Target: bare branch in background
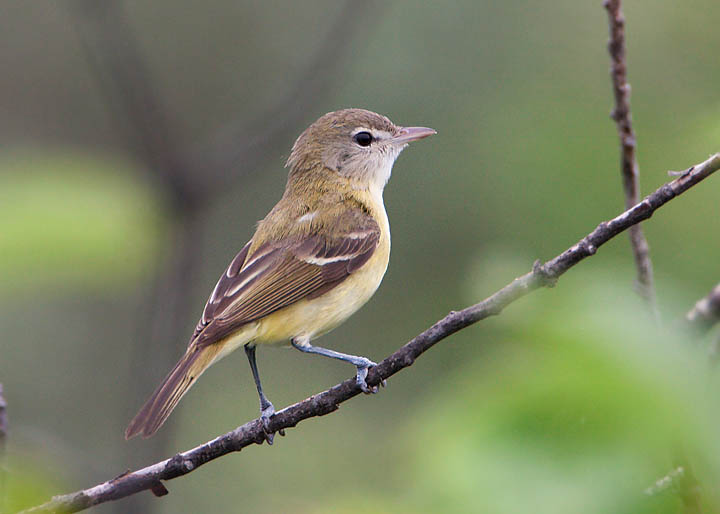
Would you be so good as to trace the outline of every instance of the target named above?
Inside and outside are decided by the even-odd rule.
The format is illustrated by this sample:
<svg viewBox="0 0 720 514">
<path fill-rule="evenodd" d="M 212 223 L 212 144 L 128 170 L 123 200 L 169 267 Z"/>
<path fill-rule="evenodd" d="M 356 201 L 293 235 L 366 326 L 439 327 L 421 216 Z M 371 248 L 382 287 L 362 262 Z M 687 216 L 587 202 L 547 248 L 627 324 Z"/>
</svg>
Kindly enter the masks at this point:
<svg viewBox="0 0 720 514">
<path fill-rule="evenodd" d="M 561 275 L 586 258 L 595 254 L 598 248 L 622 232 L 651 217 L 657 209 L 720 169 L 720 152 L 704 162 L 690 168 L 677 178 L 661 187 L 638 204 L 609 221 L 600 223 L 591 233 L 553 259 L 542 264 L 536 263 L 532 271 L 515 279 L 509 284 L 481 302 L 457 312 L 453 311 L 368 371 L 367 385 L 374 386 L 414 363 L 417 358 L 437 343 L 456 332 L 490 316 L 497 315 L 511 303 L 537 289 L 554 285 Z M 200 446 L 139 470 L 122 474 L 116 478 L 88 489 L 56 497 L 45 504 L 23 511 L 29 513 L 61 511 L 76 512 L 97 504 L 119 499 L 146 490 L 152 490 L 157 494 L 166 492 L 164 486 L 160 488 L 161 481 L 168 480 L 190 473 L 207 462 L 254 444 L 262 444 L 266 437 L 262 422 L 258 418 L 239 427 Z M 294 427 L 303 420 L 328 414 L 337 410 L 340 404 L 361 393 L 354 377 L 325 391 L 279 411 L 270 420 L 268 430 L 274 432 Z"/>
<path fill-rule="evenodd" d="M 382 6 L 375 2 L 365 3 L 360 10 L 352 0 L 346 1 L 314 53 L 302 67 L 302 73 L 289 81 L 284 95 L 259 118 L 249 121 L 237 113 L 240 120 L 220 130 L 207 145 L 192 152 L 183 151 L 184 146 L 173 132 L 173 118 L 163 104 L 132 29 L 119 1 L 96 2 L 92 0 L 81 0 L 77 9 L 78 29 L 87 57 L 117 120 L 124 120 L 122 128 L 133 151 L 165 185 L 173 193 L 171 198 L 179 209 L 190 209 L 224 191 L 263 165 L 274 146 L 297 131 L 297 126 L 307 121 L 305 117 L 326 102 L 326 97 L 337 82 L 337 68 L 352 47 L 354 37 L 364 22 L 377 15 Z"/>
<path fill-rule="evenodd" d="M 200 213 L 196 193 L 192 186 L 192 169 L 187 165 L 188 160 L 178 134 L 174 133 L 175 120 L 162 101 L 163 95 L 153 78 L 141 47 L 129 21 L 122 1 L 118 0 L 79 0 L 71 5 L 76 28 L 85 56 L 116 122 L 125 138 L 125 143 L 137 159 L 145 165 L 144 169 L 163 192 L 167 200 L 168 216 L 173 223 L 169 228 L 171 242 L 160 256 L 161 262 L 156 263 L 157 275 L 151 278 L 139 305 L 135 337 L 129 347 L 133 377 L 127 384 L 128 398 L 137 398 L 153 388 L 157 378 L 152 373 L 166 356 L 185 341 L 183 320 L 189 318 L 193 297 L 185 292 L 197 274 L 199 264 L 196 246 L 202 235 L 202 225 L 196 219 Z M 168 430 L 145 448 L 143 453 L 157 458 L 167 452 L 172 431 Z M 152 507 L 145 498 L 138 497 L 131 510 L 149 512 Z"/>
<path fill-rule="evenodd" d="M 0 382 L 0 513 L 5 513 L 6 491 L 6 484 L 7 482 L 5 464 L 6 444 L 8 428 L 7 413 L 7 403 L 4 396 L 3 386 Z"/>
<path fill-rule="evenodd" d="M 621 0 L 605 0 L 603 4 L 608 13 L 610 38 L 608 44 L 608 48 L 611 59 L 611 73 L 615 102 L 611 117 L 616 122 L 621 148 L 621 166 L 626 210 L 639 201 L 639 171 L 635 153 L 636 139 L 632 126 L 630 106 L 630 86 L 627 80 L 627 67 L 625 41 L 625 20 L 621 8 Z M 637 282 L 640 294 L 644 297 L 657 317 L 657 311 L 652 264 L 649 254 L 649 246 L 640 225 L 637 225 L 628 230 L 637 270 Z"/>
<path fill-rule="evenodd" d="M 702 504 L 700 492 L 700 485 L 689 464 L 685 459 L 679 459 L 671 470 L 664 476 L 655 481 L 655 483 L 645 489 L 645 494 L 649 496 L 655 496 L 663 493 L 672 488 L 681 498 L 684 508 L 683 513 L 688 514 L 698 514 L 702 513 Z"/>
<path fill-rule="evenodd" d="M 173 129 L 176 125 L 168 111 L 161 101 L 162 95 L 152 77 L 141 48 L 133 31 L 121 2 L 117 0 L 99 2 L 92 0 L 81 0 L 72 6 L 76 28 L 88 62 L 100 85 L 106 101 L 113 111 L 113 118 L 125 136 L 126 142 L 137 158 L 147 166 L 147 172 L 160 180 L 162 187 L 169 192 L 173 210 L 185 210 L 194 206 L 195 195 L 191 183 L 191 171 L 185 164 L 187 158 L 182 151 L 183 147 Z"/>
<path fill-rule="evenodd" d="M 692 326 L 697 328 L 702 333 L 709 331 L 716 323 L 720 322 L 720 282 L 704 298 L 700 299 L 690 311 L 686 315 L 686 319 Z"/>
<path fill-rule="evenodd" d="M 720 282 L 706 296 L 699 300 L 691 310 L 685 316 L 686 320 L 693 331 L 698 335 L 703 335 L 710 331 L 720 320 Z M 720 334 L 716 334 L 709 346 L 709 358 L 712 365 L 715 366 L 720 362 Z"/>
<path fill-rule="evenodd" d="M 0 382 L 0 459 L 2 459 L 4 455 L 7 435 L 7 404 L 4 395 L 4 391 L 3 386 Z"/>
<path fill-rule="evenodd" d="M 295 134 L 298 125 L 306 125 L 308 113 L 315 113 L 312 118 L 327 111 L 327 96 L 343 75 L 337 72 L 343 57 L 348 55 L 357 34 L 365 21 L 377 18 L 384 5 L 375 1 L 364 2 L 361 9 L 355 1 L 348 0 L 343 5 L 315 52 L 302 67 L 302 73 L 291 81 L 283 97 L 258 118 L 250 121 L 242 119 L 223 128 L 214 137 L 207 147 L 198 149 L 194 160 L 207 163 L 203 176 L 209 178 L 199 185 L 202 190 L 201 197 L 208 198 L 222 192 L 259 167 L 277 143 Z M 319 106 L 325 106 L 322 113 L 317 113 Z"/>
</svg>

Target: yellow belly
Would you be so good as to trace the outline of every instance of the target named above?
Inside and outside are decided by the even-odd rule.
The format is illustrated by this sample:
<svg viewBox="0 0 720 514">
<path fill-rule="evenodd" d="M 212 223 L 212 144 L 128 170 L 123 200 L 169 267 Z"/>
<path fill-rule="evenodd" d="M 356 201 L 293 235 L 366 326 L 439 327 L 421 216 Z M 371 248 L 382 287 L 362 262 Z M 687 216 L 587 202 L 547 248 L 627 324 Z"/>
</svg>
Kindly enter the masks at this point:
<svg viewBox="0 0 720 514">
<path fill-rule="evenodd" d="M 249 323 L 223 341 L 219 342 L 222 347 L 214 361 L 221 359 L 240 346 L 250 342 L 258 344 L 288 344 L 292 338 L 303 338 L 314 339 L 330 331 L 345 321 L 369 300 L 378 288 L 387 269 L 390 250 L 390 241 L 389 224 L 383 208 L 377 217 L 381 226 L 381 237 L 377 248 L 367 263 L 334 288 L 320 296 L 309 300 L 303 299 L 254 322 Z"/>
<path fill-rule="evenodd" d="M 257 344 L 285 342 L 294 337 L 314 339 L 328 332 L 342 323 L 367 302 L 378 288 L 387 268 L 389 253 L 389 247 L 386 252 L 378 248 L 371 259 L 361 268 L 337 286 L 321 296 L 310 300 L 304 299 L 259 320 L 254 340 Z"/>
</svg>

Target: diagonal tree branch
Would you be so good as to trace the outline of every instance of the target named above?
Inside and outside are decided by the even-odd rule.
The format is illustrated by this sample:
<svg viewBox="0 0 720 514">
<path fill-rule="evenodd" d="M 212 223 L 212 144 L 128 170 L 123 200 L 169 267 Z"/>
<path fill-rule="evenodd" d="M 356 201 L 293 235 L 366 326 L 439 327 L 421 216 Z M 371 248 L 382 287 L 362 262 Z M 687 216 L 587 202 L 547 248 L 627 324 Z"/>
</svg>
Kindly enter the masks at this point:
<svg viewBox="0 0 720 514">
<path fill-rule="evenodd" d="M 650 218 L 657 209 L 720 169 L 720 152 L 704 162 L 690 168 L 677 178 L 661 187 L 638 204 L 609 221 L 600 223 L 593 231 L 558 256 L 542 264 L 538 260 L 530 272 L 519 277 L 483 301 L 460 311 L 453 311 L 420 334 L 370 370 L 366 380 L 373 387 L 403 369 L 412 365 L 417 358 L 441 340 L 460 330 L 481 320 L 500 313 L 509 304 L 537 289 L 554 285 L 560 276 L 584 259 L 595 254 L 598 248 L 622 232 L 642 221 Z M 27 513 L 50 512 L 76 512 L 97 504 L 119 499 L 144 490 L 152 490 L 157 496 L 168 493 L 161 481 L 170 480 L 189 473 L 206 463 L 229 453 L 239 451 L 252 444 L 262 444 L 266 437 L 260 419 L 256 419 L 193 449 L 177 454 L 173 457 L 133 472 L 128 472 L 94 487 L 73 493 L 54 497 L 51 501 L 23 512 Z M 269 430 L 275 432 L 295 426 L 303 420 L 328 414 L 338 409 L 340 404 L 361 393 L 353 377 L 325 391 L 279 411 L 270 419 Z"/>
<path fill-rule="evenodd" d="M 621 0 L 605 0 L 603 4 L 608 13 L 610 37 L 608 48 L 611 59 L 611 73 L 615 102 L 611 117 L 616 122 L 621 148 L 621 170 L 625 195 L 625 206 L 628 210 L 639 201 L 639 170 L 635 153 L 636 143 L 630 108 L 630 86 L 627 80 L 627 67 L 625 43 L 625 19 L 621 9 Z M 649 247 L 640 225 L 635 225 L 628 230 L 637 270 L 637 282 L 640 294 L 648 303 L 657 317 L 657 313 L 652 264 L 649 254 Z"/>
</svg>

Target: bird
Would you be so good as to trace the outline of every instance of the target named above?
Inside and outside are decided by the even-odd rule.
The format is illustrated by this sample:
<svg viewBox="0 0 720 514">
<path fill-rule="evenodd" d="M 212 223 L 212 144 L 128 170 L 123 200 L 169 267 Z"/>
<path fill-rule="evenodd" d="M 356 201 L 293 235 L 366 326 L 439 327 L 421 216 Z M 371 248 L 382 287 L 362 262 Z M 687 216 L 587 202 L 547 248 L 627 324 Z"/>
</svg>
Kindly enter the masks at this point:
<svg viewBox="0 0 720 514">
<path fill-rule="evenodd" d="M 286 163 L 289 172 L 284 194 L 264 219 L 258 222 L 254 235 L 233 259 L 218 281 L 205 306 L 184 354 L 131 421 L 125 432 L 126 440 L 138 435 L 151 437 L 163 424 L 184 395 L 206 369 L 241 346 L 245 349 L 259 398 L 261 418 L 268 442 L 272 445 L 272 437 L 267 428 L 275 410 L 262 388 L 255 355 L 257 344 L 288 344 L 303 352 L 339 359 L 356 366 L 356 385 L 365 393 L 376 392 L 366 382 L 368 371 L 376 363 L 365 357 L 350 355 L 313 345 L 312 341 L 338 326 L 365 304 L 376 291 L 388 267 L 390 248 L 390 227 L 383 200 L 383 190 L 390 177 L 394 162 L 408 143 L 436 134 L 432 128 L 397 126 L 385 116 L 364 109 L 350 108 L 327 113 L 309 126 L 295 141 Z"/>
</svg>

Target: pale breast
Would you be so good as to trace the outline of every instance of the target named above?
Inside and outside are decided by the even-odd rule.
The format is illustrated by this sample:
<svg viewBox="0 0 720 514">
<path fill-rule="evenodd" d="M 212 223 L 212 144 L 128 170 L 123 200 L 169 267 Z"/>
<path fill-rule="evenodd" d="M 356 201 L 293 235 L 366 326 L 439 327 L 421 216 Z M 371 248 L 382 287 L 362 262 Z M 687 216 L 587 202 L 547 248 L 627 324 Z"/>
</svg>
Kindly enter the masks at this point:
<svg viewBox="0 0 720 514">
<path fill-rule="evenodd" d="M 389 222 L 381 200 L 379 206 L 373 214 L 381 229 L 381 236 L 376 249 L 371 257 L 366 263 L 338 285 L 323 295 L 312 299 L 303 299 L 258 321 L 257 331 L 253 340 L 258 343 L 282 343 L 296 337 L 316 338 L 328 332 L 342 323 L 353 314 L 369 300 L 378 288 L 387 269 L 390 251 L 390 241 Z"/>
</svg>

